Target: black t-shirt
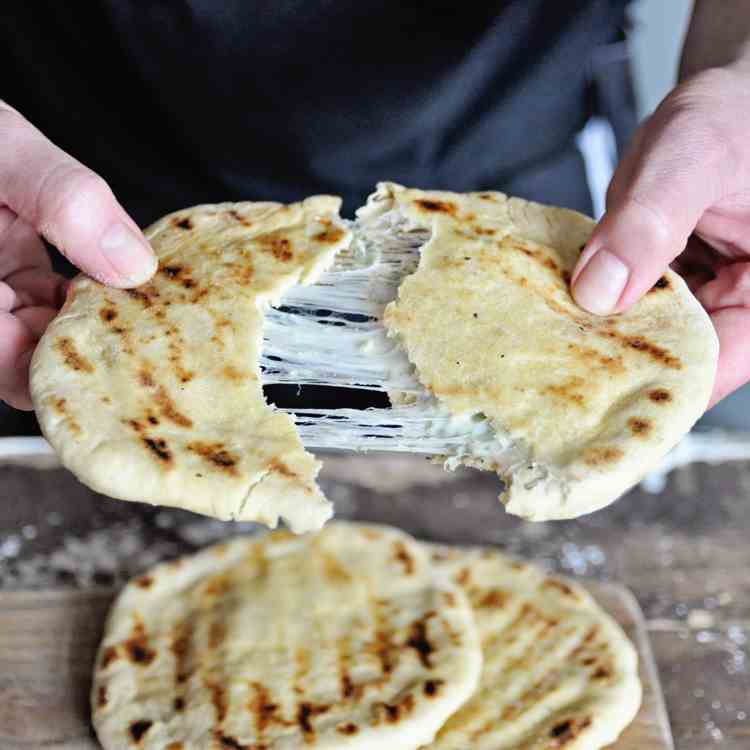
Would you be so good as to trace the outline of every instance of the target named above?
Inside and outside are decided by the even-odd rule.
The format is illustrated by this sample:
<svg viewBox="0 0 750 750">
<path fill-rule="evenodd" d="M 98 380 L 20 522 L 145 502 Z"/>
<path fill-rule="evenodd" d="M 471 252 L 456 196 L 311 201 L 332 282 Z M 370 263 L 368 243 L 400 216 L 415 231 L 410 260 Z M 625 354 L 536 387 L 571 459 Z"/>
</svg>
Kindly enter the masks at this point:
<svg viewBox="0 0 750 750">
<path fill-rule="evenodd" d="M 593 82 L 604 79 L 597 50 L 622 39 L 627 0 L 513 0 L 413 3 L 390 0 L 94 0 L 64 3 L 7 1 L 0 26 L 1 95 L 59 145 L 106 178 L 125 207 L 142 226 L 171 210 L 203 202 L 251 199 L 291 201 L 322 191 L 344 196 L 344 215 L 350 215 L 379 180 L 390 179 L 414 186 L 460 190 L 500 189 L 514 194 L 588 211 L 591 202 L 574 136 L 601 101 Z"/>
<path fill-rule="evenodd" d="M 595 50 L 621 37 L 626 0 L 524 0 L 406 3 L 396 0 L 94 0 L 65 3 L 8 1 L 0 25 L 1 95 L 57 143 L 105 177 L 134 218 L 145 224 L 168 211 L 201 202 L 243 199 L 294 200 L 321 190 L 342 195 L 349 214 L 379 180 L 390 179 L 416 186 L 461 190 L 495 188 L 584 209 L 589 205 L 579 186 L 552 179 L 541 185 L 533 174 L 564 169 L 574 152 L 573 138 L 592 110 L 592 67 Z"/>
</svg>

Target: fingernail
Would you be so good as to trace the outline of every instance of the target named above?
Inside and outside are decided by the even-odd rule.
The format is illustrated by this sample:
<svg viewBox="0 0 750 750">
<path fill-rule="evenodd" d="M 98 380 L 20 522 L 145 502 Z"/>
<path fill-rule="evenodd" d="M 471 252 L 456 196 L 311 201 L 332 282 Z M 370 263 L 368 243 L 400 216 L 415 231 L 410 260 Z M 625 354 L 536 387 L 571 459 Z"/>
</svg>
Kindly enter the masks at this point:
<svg viewBox="0 0 750 750">
<path fill-rule="evenodd" d="M 152 250 L 135 233 L 121 222 L 110 227 L 101 238 L 100 247 L 103 254 L 110 262 L 116 271 L 126 283 L 136 285 L 146 282 L 155 272 L 157 265 L 157 260 Z"/>
<path fill-rule="evenodd" d="M 602 249 L 595 253 L 578 277 L 572 291 L 574 298 L 579 305 L 590 312 L 599 315 L 605 315 L 613 312 L 627 284 L 629 276 L 629 270 L 614 254 Z"/>
</svg>

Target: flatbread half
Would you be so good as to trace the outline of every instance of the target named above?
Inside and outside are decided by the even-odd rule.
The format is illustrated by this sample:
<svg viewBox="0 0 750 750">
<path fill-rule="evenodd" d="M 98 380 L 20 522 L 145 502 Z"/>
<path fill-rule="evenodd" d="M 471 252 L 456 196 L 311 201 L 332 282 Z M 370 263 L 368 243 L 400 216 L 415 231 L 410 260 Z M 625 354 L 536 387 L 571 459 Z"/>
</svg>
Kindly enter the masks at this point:
<svg viewBox="0 0 750 750">
<path fill-rule="evenodd" d="M 111 289 L 81 275 L 73 283 L 63 309 L 41 338 L 31 365 L 31 392 L 41 428 L 65 465 L 86 485 L 111 497 L 185 508 L 222 519 L 254 520 L 274 527 L 281 516 L 296 533 L 320 528 L 333 511 L 314 481 L 320 464 L 304 450 L 291 417 L 265 404 L 259 367 L 264 307 L 277 301 L 292 284 L 311 284 L 350 240 L 350 233 L 338 217 L 340 199 L 321 195 L 296 204 L 236 203 L 197 206 L 165 216 L 145 232 L 160 262 L 154 280 L 134 290 Z"/>
<path fill-rule="evenodd" d="M 437 572 L 445 574 L 464 589 L 472 605 L 483 651 L 484 664 L 479 688 L 469 701 L 445 723 L 429 750 L 557 750 L 597 750 L 614 742 L 636 714 L 642 698 L 635 650 L 618 625 L 598 606 L 586 591 L 572 581 L 552 576 L 491 549 L 460 549 L 432 546 L 432 563 Z"/>
<path fill-rule="evenodd" d="M 282 531 L 259 538 L 237 538 L 149 571 L 126 586 L 110 612 L 96 663 L 92 692 L 93 723 L 104 750 L 189 750 L 383 748 L 413 749 L 432 740 L 443 722 L 467 700 L 478 684 L 482 655 L 470 606 L 459 586 L 436 582 L 426 550 L 402 532 L 384 527 L 331 523 L 317 534 L 297 537 Z"/>
<path fill-rule="evenodd" d="M 403 346 L 423 387 L 452 413 L 489 420 L 498 441 L 494 453 L 477 456 L 469 449 L 462 455 L 448 457 L 451 464 L 463 463 L 497 471 L 507 483 L 502 499 L 508 511 L 531 520 L 572 518 L 608 505 L 652 469 L 704 413 L 714 383 L 719 343 L 710 319 L 679 276 L 668 271 L 642 301 L 624 314 L 598 318 L 578 307 L 569 293 L 570 273 L 595 224 L 591 219 L 572 211 L 545 206 L 493 192 L 461 194 L 409 189 L 385 182 L 358 213 L 361 232 L 389 212 L 397 214 L 405 231 L 428 230 L 431 238 L 422 246 L 418 269 L 401 282 L 397 299 L 386 308 L 384 324 Z"/>
</svg>

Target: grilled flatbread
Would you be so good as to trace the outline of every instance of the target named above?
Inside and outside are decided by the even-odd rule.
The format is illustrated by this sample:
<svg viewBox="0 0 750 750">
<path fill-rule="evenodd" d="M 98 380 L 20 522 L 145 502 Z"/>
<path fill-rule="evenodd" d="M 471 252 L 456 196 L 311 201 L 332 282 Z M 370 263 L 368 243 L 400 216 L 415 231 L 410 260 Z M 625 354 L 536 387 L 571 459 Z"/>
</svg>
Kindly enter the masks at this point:
<svg viewBox="0 0 750 750">
<path fill-rule="evenodd" d="M 403 346 L 423 386 L 452 413 L 489 420 L 497 439 L 496 449 L 482 456 L 466 454 L 448 457 L 450 465 L 463 463 L 497 471 L 507 483 L 502 499 L 508 511 L 531 520 L 572 518 L 608 505 L 656 465 L 704 412 L 714 383 L 719 343 L 709 317 L 678 275 L 668 271 L 642 301 L 621 316 L 597 317 L 577 307 L 569 292 L 570 274 L 595 222 L 573 211 L 549 207 L 493 192 L 466 194 L 413 190 L 385 182 L 358 213 L 362 229 L 392 211 L 409 231 L 430 231 L 430 240 L 422 247 L 418 270 L 401 282 L 397 299 L 386 308 L 385 325 Z"/>
<path fill-rule="evenodd" d="M 470 606 L 460 587 L 436 583 L 426 549 L 401 532 L 381 527 L 333 523 L 315 535 L 296 537 L 280 531 L 258 539 L 238 538 L 177 561 L 161 565 L 127 585 L 112 608 L 97 659 L 92 690 L 93 722 L 104 750 L 231 750 L 260 747 L 264 750 L 394 748 L 409 750 L 432 741 L 441 724 L 468 699 L 478 684 L 482 657 Z"/>
<path fill-rule="evenodd" d="M 552 750 L 563 747 L 567 750 L 597 750 L 612 743 L 635 716 L 642 699 L 635 650 L 617 624 L 599 608 L 587 592 L 573 582 L 545 575 L 542 571 L 487 549 L 462 550 L 433 546 L 432 561 L 436 571 L 447 574 L 465 590 L 471 602 L 482 645 L 484 664 L 480 684 L 475 694 L 442 728 L 429 750 Z"/>
<path fill-rule="evenodd" d="M 132 290 L 111 289 L 81 275 L 72 285 L 65 306 L 41 339 L 31 366 L 32 397 L 43 432 L 64 463 L 83 483 L 111 497 L 181 507 L 222 519 L 255 520 L 274 527 L 281 516 L 296 533 L 320 528 L 333 511 L 314 481 L 320 464 L 304 450 L 291 418 L 267 405 L 262 392 L 259 365 L 264 307 L 277 301 L 293 283 L 311 284 L 350 240 L 350 234 L 338 217 L 340 199 L 320 195 L 289 206 L 272 203 L 231 203 L 199 206 L 166 216 L 145 231 L 159 259 L 159 269 L 152 282 Z"/>
</svg>

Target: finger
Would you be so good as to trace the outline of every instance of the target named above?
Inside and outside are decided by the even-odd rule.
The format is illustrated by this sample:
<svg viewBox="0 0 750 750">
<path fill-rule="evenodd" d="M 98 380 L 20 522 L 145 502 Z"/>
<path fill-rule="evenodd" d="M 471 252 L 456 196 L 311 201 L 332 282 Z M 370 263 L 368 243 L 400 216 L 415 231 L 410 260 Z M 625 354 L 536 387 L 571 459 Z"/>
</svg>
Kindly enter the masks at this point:
<svg viewBox="0 0 750 750">
<path fill-rule="evenodd" d="M 706 209 L 720 198 L 725 183 L 724 144 L 720 133 L 710 125 L 709 119 L 680 111 L 667 100 L 645 125 L 642 136 L 626 159 L 624 176 L 616 175 L 617 187 L 612 193 L 612 201 L 577 264 L 572 281 L 572 291 L 577 302 L 592 313 L 605 315 L 626 309 L 649 290 L 676 256 L 684 249 L 688 238 Z"/>
<path fill-rule="evenodd" d="M 29 410 L 33 409 L 28 386 L 28 372 L 29 364 L 36 342 L 36 338 L 25 323 L 12 314 L 5 312 L 0 312 L 0 399 L 18 409 Z"/>
<path fill-rule="evenodd" d="M 716 379 L 710 403 L 709 408 L 744 384 L 750 381 L 750 349 L 747 345 L 748 330 L 750 332 L 750 309 L 743 307 L 730 307 L 719 310 L 711 315 L 720 343 L 720 352 Z"/>
<path fill-rule="evenodd" d="M 16 293 L 10 286 L 3 282 L 0 282 L 0 311 L 9 312 L 22 305 L 25 300 L 21 300 Z"/>
<path fill-rule="evenodd" d="M 52 265 L 47 251 L 37 233 L 32 227 L 8 208 L 4 207 L 0 211 L 2 215 L 0 219 L 0 279 L 4 279 L 9 275 L 17 271 L 28 268 L 51 269 Z"/>
<path fill-rule="evenodd" d="M 45 305 L 59 309 L 64 302 L 69 280 L 51 270 L 31 269 L 15 273 L 5 278 L 5 285 L 12 287 L 19 301 L 12 309 L 34 305 Z"/>
<path fill-rule="evenodd" d="M 719 269 L 715 278 L 699 288 L 695 294 L 710 314 L 720 340 L 720 351 L 716 382 L 711 403 L 712 405 L 742 385 L 750 379 L 750 347 L 747 342 L 750 335 L 750 263 L 736 263 Z"/>
<path fill-rule="evenodd" d="M 63 252 L 73 263 L 98 280 L 119 287 L 135 286 L 148 280 L 156 269 L 156 260 L 150 247 L 138 228 L 118 203 L 104 180 L 54 145 L 14 110 L 0 104 L 0 200 Z"/>
<path fill-rule="evenodd" d="M 37 340 L 41 337 L 49 324 L 56 316 L 58 311 L 53 308 L 42 306 L 34 306 L 20 309 L 15 313 L 16 317 L 23 322 Z"/>
</svg>

